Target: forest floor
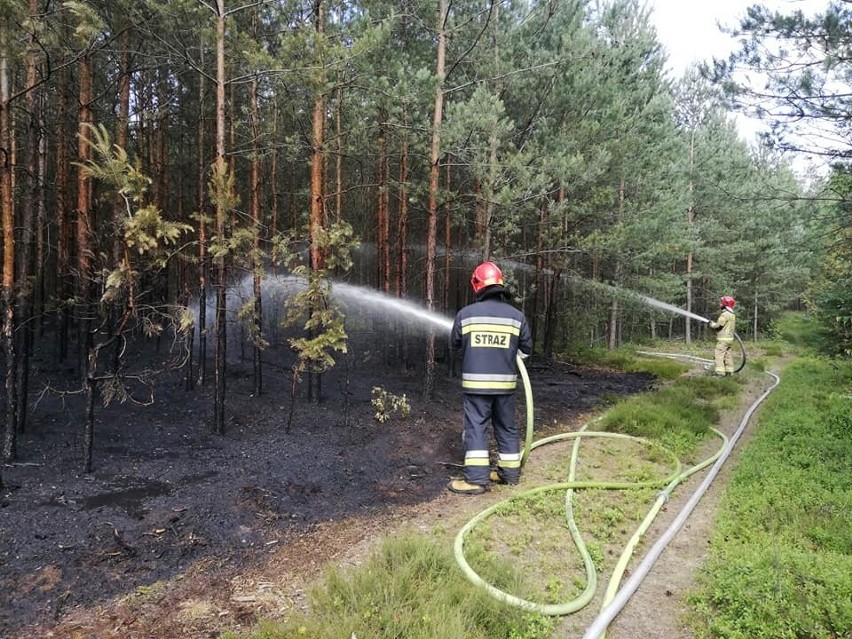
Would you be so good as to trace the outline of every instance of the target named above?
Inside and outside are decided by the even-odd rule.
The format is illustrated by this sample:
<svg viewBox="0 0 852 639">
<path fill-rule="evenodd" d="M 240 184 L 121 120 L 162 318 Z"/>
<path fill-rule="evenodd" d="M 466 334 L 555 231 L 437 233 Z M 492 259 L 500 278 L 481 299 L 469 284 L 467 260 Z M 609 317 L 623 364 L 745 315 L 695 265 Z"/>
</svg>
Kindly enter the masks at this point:
<svg viewBox="0 0 852 639">
<path fill-rule="evenodd" d="M 180 371 L 160 376 L 151 406 L 117 402 L 97 409 L 93 473 L 82 473 L 83 408 L 79 397 L 46 396 L 34 405 L 26 433 L 20 437 L 18 461 L 3 468 L 6 487 L 0 498 L 0 636 L 7 638 L 201 638 L 250 627 L 262 617 L 274 617 L 303 604 L 310 584 L 328 564 L 347 565 L 360 562 L 381 536 L 412 526 L 427 530 L 440 521 L 451 526 L 481 509 L 491 495 L 471 498 L 448 493 L 446 483 L 464 457 L 460 438 L 462 410 L 458 382 L 439 366 L 432 399 L 422 400 L 422 373 L 387 366 L 367 350 L 351 355 L 352 371 L 325 378 L 322 403 L 297 398 L 289 433 L 290 386 L 287 368 L 266 367 L 264 393 L 254 397 L 250 362 L 229 364 L 225 435 L 212 435 L 212 383 L 187 392 Z M 564 364 L 548 365 L 534 361 L 528 364 L 535 406 L 536 437 L 547 435 L 552 424 L 578 426 L 615 398 L 653 387 L 651 376 Z M 412 412 L 379 424 L 370 400 L 373 387 L 409 398 Z M 705 513 L 700 543 L 682 542 L 688 550 L 671 574 L 676 576 L 703 556 L 712 509 Z M 659 598 L 650 600 L 644 615 L 659 623 Z M 668 582 L 656 590 L 664 602 L 677 587 Z M 48 366 L 39 371 L 46 380 L 62 371 Z M 519 424 L 524 424 L 522 395 L 518 398 Z"/>
</svg>

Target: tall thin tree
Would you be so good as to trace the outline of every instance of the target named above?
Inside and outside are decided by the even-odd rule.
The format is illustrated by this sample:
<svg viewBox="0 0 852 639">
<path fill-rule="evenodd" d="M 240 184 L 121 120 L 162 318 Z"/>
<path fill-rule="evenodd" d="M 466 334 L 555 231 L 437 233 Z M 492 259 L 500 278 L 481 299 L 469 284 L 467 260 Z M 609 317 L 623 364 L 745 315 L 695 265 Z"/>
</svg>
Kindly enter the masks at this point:
<svg viewBox="0 0 852 639">
<path fill-rule="evenodd" d="M 7 36 L 5 28 L 0 28 L 0 154 L 0 214 L 2 218 L 3 241 L 2 304 L 2 342 L 6 360 L 6 413 L 4 423 L 3 460 L 13 459 L 16 454 L 16 436 L 17 382 L 14 332 L 15 332 L 15 229 L 12 174 L 13 170 L 11 153 L 12 137 L 10 112 L 11 108 L 11 89 L 9 73 L 9 62 L 7 46 Z"/>
<path fill-rule="evenodd" d="M 439 184 L 440 170 L 439 163 L 441 152 L 441 126 L 443 118 L 444 89 L 446 51 L 446 24 L 448 12 L 448 0 L 438 0 L 437 16 L 436 83 L 429 161 L 429 170 L 426 257 L 426 307 L 432 312 L 435 307 L 435 277 L 437 242 L 437 227 L 439 200 Z M 435 337 L 434 330 L 430 328 L 427 344 L 426 363 L 426 372 L 424 378 L 424 396 L 428 398 L 432 396 L 435 378 Z"/>
<path fill-rule="evenodd" d="M 217 343 L 215 369 L 214 430 L 218 434 L 223 434 L 225 430 L 225 408 L 227 331 L 226 320 L 227 298 L 226 290 L 227 282 L 226 254 L 224 249 L 226 224 L 228 209 L 228 194 L 224 191 L 229 188 L 228 169 L 225 157 L 226 149 L 226 125 L 225 98 L 226 78 L 225 55 L 225 33 L 226 13 L 225 0 L 217 0 L 216 6 L 216 153 L 214 164 L 214 180 L 217 240 L 220 246 L 214 258 L 216 267 L 217 277 L 215 282 L 216 294 L 216 329 Z"/>
</svg>

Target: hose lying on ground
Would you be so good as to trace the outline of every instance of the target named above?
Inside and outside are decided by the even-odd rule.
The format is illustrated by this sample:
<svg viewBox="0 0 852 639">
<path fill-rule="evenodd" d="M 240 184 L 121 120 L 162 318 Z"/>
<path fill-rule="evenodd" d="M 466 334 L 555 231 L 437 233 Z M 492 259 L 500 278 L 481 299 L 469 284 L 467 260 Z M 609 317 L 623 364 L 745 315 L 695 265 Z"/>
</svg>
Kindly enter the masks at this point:
<svg viewBox="0 0 852 639">
<path fill-rule="evenodd" d="M 527 415 L 526 433 L 522 464 L 526 462 L 532 449 L 554 442 L 570 439 L 574 440 L 569 467 L 568 481 L 514 493 L 505 500 L 489 507 L 472 518 L 457 534 L 454 544 L 454 556 L 465 576 L 473 583 L 507 604 L 551 616 L 567 615 L 582 609 L 591 601 L 597 588 L 597 575 L 594 564 L 573 516 L 572 498 L 574 490 L 587 488 L 618 489 L 658 486 L 662 488 L 655 501 L 625 547 L 610 578 L 602 606 L 603 611 L 584 639 L 599 639 L 638 586 L 637 575 L 639 569 L 634 570 L 627 584 L 637 583 L 628 595 L 623 594 L 627 587 L 617 590 L 637 545 L 676 487 L 692 475 L 715 463 L 707 477 L 672 525 L 678 524 L 672 533 L 667 532 L 661 540 L 668 537 L 656 556 L 669 542 L 714 478 L 756 408 L 778 383 L 777 375 L 769 373 L 776 381 L 750 408 L 734 437 L 730 440 L 718 430 L 712 429 L 722 441 L 721 447 L 709 458 L 683 471 L 676 454 L 662 448 L 674 461 L 675 470 L 663 480 L 643 482 L 576 481 L 576 472 L 580 440 L 593 437 L 627 439 L 650 445 L 646 439 L 622 434 L 587 430 L 593 422 L 583 426 L 579 431 L 560 434 L 533 442 L 533 400 L 526 368 L 519 356 L 518 367 L 524 383 Z M 465 559 L 464 543 L 466 536 L 479 524 L 511 502 L 539 494 L 560 490 L 566 490 L 565 505 L 566 524 L 575 547 L 582 558 L 586 575 L 586 586 L 579 596 L 569 601 L 555 604 L 544 604 L 526 600 L 501 590 L 480 577 Z M 700 358 L 659 353 L 640 353 L 647 355 L 681 358 L 702 363 L 710 362 Z M 743 363 L 738 370 L 745 364 L 745 352 L 743 347 Z"/>
<path fill-rule="evenodd" d="M 660 537 L 633 572 L 622 588 L 605 599 L 600 613 L 584 634 L 582 639 L 600 639 L 604 636 L 609 625 L 632 597 L 659 557 L 683 525 L 718 474 L 722 466 L 730 455 L 736 443 L 744 431 L 752 415 L 757 408 L 780 383 L 779 375 L 766 371 L 773 381 L 769 388 L 752 404 L 740 422 L 739 426 L 707 475 L 667 529 Z"/>
</svg>

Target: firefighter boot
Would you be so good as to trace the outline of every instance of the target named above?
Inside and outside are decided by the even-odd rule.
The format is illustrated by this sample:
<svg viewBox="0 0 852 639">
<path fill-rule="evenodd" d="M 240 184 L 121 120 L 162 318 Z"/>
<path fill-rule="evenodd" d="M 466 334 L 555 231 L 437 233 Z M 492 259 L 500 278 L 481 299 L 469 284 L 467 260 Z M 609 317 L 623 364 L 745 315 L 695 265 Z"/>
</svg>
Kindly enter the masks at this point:
<svg viewBox="0 0 852 639">
<path fill-rule="evenodd" d="M 491 470 L 489 477 L 490 481 L 499 484 L 512 485 L 516 485 L 520 482 L 517 479 L 513 480 L 507 480 L 501 476 L 497 470 Z"/>
<path fill-rule="evenodd" d="M 486 492 L 487 487 L 483 485 L 469 483 L 463 479 L 455 479 L 450 481 L 447 487 L 450 491 L 458 494 L 473 495 L 477 495 Z"/>
</svg>

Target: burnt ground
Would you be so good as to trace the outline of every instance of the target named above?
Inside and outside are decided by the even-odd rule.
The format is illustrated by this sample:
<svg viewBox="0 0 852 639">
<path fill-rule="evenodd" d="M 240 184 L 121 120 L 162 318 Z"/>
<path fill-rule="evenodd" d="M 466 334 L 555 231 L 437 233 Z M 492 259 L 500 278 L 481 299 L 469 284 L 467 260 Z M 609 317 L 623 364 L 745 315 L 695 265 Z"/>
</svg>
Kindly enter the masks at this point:
<svg viewBox="0 0 852 639">
<path fill-rule="evenodd" d="M 308 402 L 301 390 L 294 405 L 291 431 L 285 430 L 291 402 L 288 366 L 266 366 L 263 395 L 254 397 L 250 361 L 229 362 L 225 435 L 212 435 L 212 369 L 208 385 L 185 391 L 182 370 L 158 376 L 151 406 L 127 402 L 97 407 L 93 473 L 81 473 L 84 407 L 79 396 L 38 395 L 39 388 L 71 370 L 44 363 L 32 383 L 31 414 L 27 431 L 20 436 L 18 460 L 3 468 L 6 487 L 0 497 L 0 636 L 10 639 L 37 637 L 215 637 L 222 627 L 245 627 L 257 619 L 250 603 L 270 584 L 259 583 L 245 600 L 233 592 L 241 576 L 270 561 L 293 574 L 308 573 L 336 558 L 342 546 L 376 534 L 385 522 L 448 495 L 445 482 L 461 459 L 461 395 L 445 364 L 438 367 L 433 398 L 422 399 L 423 371 L 385 364 L 370 349 L 352 349 L 347 386 L 343 367 L 324 377 L 322 403 Z M 547 423 L 571 421 L 618 396 L 650 388 L 652 377 L 563 364 L 549 365 L 533 360 L 528 368 L 532 382 L 537 429 L 546 433 Z M 412 414 L 378 423 L 370 400 L 373 386 L 410 399 Z M 220 601 L 218 608 L 168 610 L 168 601 Z M 523 394 L 518 394 L 519 424 L 524 425 Z"/>
</svg>

